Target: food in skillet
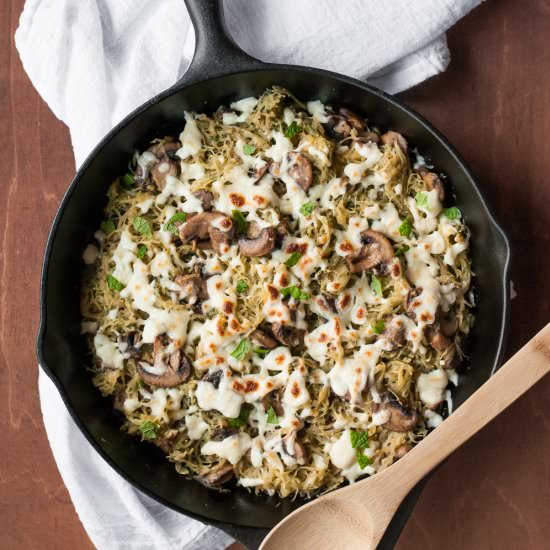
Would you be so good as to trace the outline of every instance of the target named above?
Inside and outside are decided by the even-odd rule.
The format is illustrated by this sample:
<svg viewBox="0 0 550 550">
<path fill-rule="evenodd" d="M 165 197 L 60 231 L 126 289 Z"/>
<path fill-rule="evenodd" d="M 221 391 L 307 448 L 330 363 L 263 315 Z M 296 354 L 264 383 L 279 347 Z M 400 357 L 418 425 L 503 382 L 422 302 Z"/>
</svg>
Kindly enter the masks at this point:
<svg viewBox="0 0 550 550">
<path fill-rule="evenodd" d="M 453 408 L 449 386 L 457 383 L 464 342 L 473 320 L 468 299 L 471 275 L 468 247 L 469 234 L 441 179 L 396 131 L 381 133 L 349 109 L 332 110 L 316 100 L 303 105 L 287 91 L 274 87 L 258 98 L 243 99 L 210 115 L 186 113 L 182 134 L 154 141 L 147 150 L 133 157 L 129 173 L 112 183 L 101 227 L 84 253 L 86 268 L 82 299 L 83 333 L 87 333 L 93 356 L 94 383 L 105 395 L 114 395 L 114 406 L 125 416 L 125 430 L 159 446 L 181 473 L 214 487 L 232 480 L 255 491 L 288 496 L 317 494 L 390 466 L 423 438 Z"/>
</svg>

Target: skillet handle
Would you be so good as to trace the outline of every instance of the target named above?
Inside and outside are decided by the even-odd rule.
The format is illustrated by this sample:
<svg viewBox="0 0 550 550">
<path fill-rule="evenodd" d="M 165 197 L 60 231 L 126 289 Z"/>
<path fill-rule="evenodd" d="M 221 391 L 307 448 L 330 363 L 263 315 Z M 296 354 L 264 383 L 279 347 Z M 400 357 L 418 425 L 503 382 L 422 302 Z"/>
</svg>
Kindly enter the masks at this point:
<svg viewBox="0 0 550 550">
<path fill-rule="evenodd" d="M 266 64 L 245 53 L 233 40 L 227 30 L 223 10 L 223 0 L 184 0 L 195 31 L 196 46 L 194 55 L 190 65 L 183 77 L 176 83 L 177 87 L 228 74 L 257 69 L 265 68 Z"/>
</svg>

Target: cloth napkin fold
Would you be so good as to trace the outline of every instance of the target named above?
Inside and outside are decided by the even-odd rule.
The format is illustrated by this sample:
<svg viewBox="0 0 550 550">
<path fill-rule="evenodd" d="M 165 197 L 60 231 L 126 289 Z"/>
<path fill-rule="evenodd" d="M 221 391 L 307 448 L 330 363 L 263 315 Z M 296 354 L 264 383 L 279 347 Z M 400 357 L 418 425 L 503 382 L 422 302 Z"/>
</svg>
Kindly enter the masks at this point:
<svg viewBox="0 0 550 550">
<path fill-rule="evenodd" d="M 183 0 L 27 0 L 15 38 L 23 65 L 35 87 L 56 115 L 69 126 L 77 167 L 81 164 L 91 149 L 110 128 L 141 103 L 173 84 L 185 71 L 193 56 L 194 34 Z M 445 38 L 446 30 L 483 0 L 281 0 L 225 0 L 226 22 L 234 39 L 244 50 L 262 60 L 320 67 L 363 79 L 389 92 L 399 92 L 445 70 L 450 60 Z M 232 540 L 224 533 L 174 512 L 137 491 L 108 467 L 80 433 L 69 416 L 55 387 L 41 370 L 39 378 L 41 405 L 46 429 L 55 459 L 80 518 L 93 542 L 99 550 L 166 549 L 218 550 L 227 546 Z"/>
</svg>

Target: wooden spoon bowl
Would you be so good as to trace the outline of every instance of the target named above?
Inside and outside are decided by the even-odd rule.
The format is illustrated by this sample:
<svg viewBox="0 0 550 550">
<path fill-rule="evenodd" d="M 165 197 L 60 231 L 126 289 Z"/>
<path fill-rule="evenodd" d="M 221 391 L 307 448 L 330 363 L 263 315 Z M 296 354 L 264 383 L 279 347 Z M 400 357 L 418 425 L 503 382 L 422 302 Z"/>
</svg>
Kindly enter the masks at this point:
<svg viewBox="0 0 550 550">
<path fill-rule="evenodd" d="M 373 476 L 330 493 L 298 509 L 278 524 L 268 535 L 259 550 L 332 550 L 341 548 L 347 550 L 364 550 L 373 549 L 377 546 L 400 503 L 419 480 L 500 413 L 550 371 L 550 324 L 543 329 L 518 352 L 494 375 L 436 429 L 411 451 L 389 468 Z"/>
</svg>

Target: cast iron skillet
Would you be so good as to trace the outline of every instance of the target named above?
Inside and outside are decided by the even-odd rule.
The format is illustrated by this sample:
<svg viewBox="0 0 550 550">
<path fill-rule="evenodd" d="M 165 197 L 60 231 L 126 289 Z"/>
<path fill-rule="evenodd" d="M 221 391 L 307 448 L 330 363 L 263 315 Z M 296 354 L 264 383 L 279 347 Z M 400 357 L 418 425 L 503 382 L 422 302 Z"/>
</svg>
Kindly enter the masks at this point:
<svg viewBox="0 0 550 550">
<path fill-rule="evenodd" d="M 149 140 L 181 131 L 184 110 L 210 112 L 239 98 L 256 95 L 274 84 L 286 87 L 302 100 L 319 99 L 330 105 L 345 106 L 362 113 L 382 129 L 390 128 L 403 133 L 412 144 L 430 157 L 437 168 L 447 174 L 455 199 L 473 233 L 472 254 L 478 298 L 477 319 L 470 342 L 470 362 L 473 367 L 456 392 L 455 402 L 458 406 L 495 371 L 501 360 L 508 318 L 508 281 L 509 245 L 503 232 L 494 219 L 472 176 L 447 140 L 421 117 L 398 100 L 362 82 L 330 72 L 311 68 L 263 63 L 245 54 L 226 34 L 221 0 L 186 0 L 196 33 L 196 52 L 188 72 L 173 87 L 149 101 L 129 115 L 98 144 L 77 173 L 61 203 L 50 233 L 44 260 L 41 285 L 41 321 L 37 345 L 40 364 L 57 386 L 72 417 L 92 445 L 114 469 L 137 488 L 173 509 L 220 527 L 255 548 L 267 530 L 304 501 L 254 496 L 241 489 L 226 493 L 212 492 L 197 482 L 180 477 L 156 447 L 142 444 L 119 430 L 119 421 L 91 382 L 84 368 L 88 360 L 84 339 L 79 333 L 80 322 L 79 299 L 83 250 L 101 221 L 106 191 L 112 180 L 125 171 L 133 150 L 146 147 Z M 389 530 L 382 547 L 392 547 L 419 493 L 418 487 L 408 498 Z"/>
</svg>

